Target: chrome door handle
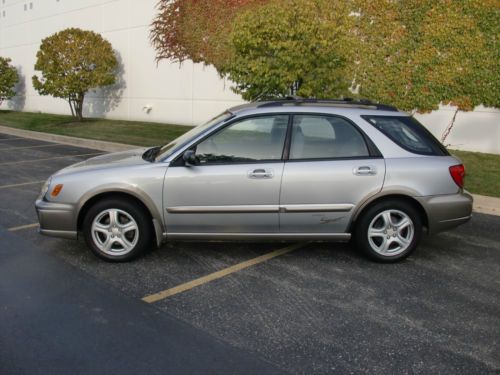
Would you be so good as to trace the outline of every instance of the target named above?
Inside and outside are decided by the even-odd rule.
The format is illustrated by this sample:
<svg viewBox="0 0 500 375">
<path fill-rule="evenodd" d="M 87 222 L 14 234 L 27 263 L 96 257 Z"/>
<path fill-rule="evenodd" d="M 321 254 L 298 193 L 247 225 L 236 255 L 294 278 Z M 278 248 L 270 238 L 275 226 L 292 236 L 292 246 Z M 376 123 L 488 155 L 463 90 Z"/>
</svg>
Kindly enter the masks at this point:
<svg viewBox="0 0 500 375">
<path fill-rule="evenodd" d="M 362 176 L 373 175 L 377 174 L 377 172 L 376 167 L 372 166 L 359 166 L 361 167 L 354 168 L 353 173 L 356 175 Z"/>
<path fill-rule="evenodd" d="M 248 172 L 248 177 L 254 179 L 268 179 L 273 177 L 274 175 L 273 171 L 272 170 L 260 169 L 256 169 Z"/>
</svg>

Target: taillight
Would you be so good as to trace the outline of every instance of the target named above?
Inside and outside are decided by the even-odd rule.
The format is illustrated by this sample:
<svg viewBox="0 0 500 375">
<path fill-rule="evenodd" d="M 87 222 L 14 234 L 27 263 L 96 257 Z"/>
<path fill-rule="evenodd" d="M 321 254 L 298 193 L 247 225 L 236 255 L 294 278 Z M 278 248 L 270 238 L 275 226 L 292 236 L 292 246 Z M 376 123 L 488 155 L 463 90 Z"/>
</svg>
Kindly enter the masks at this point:
<svg viewBox="0 0 500 375">
<path fill-rule="evenodd" d="M 452 177 L 455 183 L 461 188 L 463 188 L 464 184 L 465 171 L 465 167 L 461 164 L 460 165 L 456 165 L 449 167 L 449 170 Z"/>
</svg>

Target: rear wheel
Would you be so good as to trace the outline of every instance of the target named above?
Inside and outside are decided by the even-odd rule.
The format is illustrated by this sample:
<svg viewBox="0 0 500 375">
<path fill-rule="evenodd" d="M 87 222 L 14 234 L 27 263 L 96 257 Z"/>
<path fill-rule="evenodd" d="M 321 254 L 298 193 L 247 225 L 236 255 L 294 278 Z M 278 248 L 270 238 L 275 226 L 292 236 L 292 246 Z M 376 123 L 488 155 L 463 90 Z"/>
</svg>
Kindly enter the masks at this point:
<svg viewBox="0 0 500 375">
<path fill-rule="evenodd" d="M 113 199 L 98 202 L 89 209 L 84 218 L 83 225 L 83 232 L 86 242 L 94 254 L 105 260 L 113 262 L 121 262 L 128 261 L 138 256 L 150 247 L 153 237 L 153 230 L 151 220 L 148 213 L 138 204 L 132 201 Z"/>
<path fill-rule="evenodd" d="M 422 221 L 419 213 L 414 206 L 404 201 L 393 200 L 378 203 L 367 209 L 360 218 L 356 226 L 355 238 L 357 247 L 366 255 L 372 259 L 383 262 L 394 262 L 405 258 L 413 252 L 417 247 L 421 237 L 422 227 Z"/>
</svg>

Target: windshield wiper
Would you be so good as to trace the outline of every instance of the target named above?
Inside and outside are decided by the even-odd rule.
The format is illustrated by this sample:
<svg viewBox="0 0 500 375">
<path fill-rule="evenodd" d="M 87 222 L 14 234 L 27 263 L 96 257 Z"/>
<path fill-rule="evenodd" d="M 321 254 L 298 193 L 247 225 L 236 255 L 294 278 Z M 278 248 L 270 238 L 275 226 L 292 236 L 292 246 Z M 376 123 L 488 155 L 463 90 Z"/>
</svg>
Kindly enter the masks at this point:
<svg viewBox="0 0 500 375">
<path fill-rule="evenodd" d="M 143 159 L 150 162 L 153 162 L 158 154 L 161 148 L 161 146 L 155 146 L 145 151 L 142 156 Z"/>
</svg>

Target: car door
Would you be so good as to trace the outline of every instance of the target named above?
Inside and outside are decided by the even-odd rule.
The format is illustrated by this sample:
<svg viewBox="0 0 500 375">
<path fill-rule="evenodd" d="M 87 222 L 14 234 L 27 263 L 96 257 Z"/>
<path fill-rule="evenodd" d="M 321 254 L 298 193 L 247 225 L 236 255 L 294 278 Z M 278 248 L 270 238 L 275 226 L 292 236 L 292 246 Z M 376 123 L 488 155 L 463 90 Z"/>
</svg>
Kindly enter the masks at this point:
<svg viewBox="0 0 500 375">
<path fill-rule="evenodd" d="M 289 154 L 284 168 L 280 201 L 280 231 L 286 233 L 344 233 L 357 204 L 382 189 L 385 173 L 384 159 L 374 151 L 358 128 L 349 121 L 341 117 L 321 115 L 294 115 L 292 122 L 292 130 Z"/>
<path fill-rule="evenodd" d="M 236 120 L 189 149 L 195 152 L 197 162 L 190 165 L 184 162 L 174 164 L 167 169 L 164 186 L 165 223 L 169 234 L 198 234 L 275 233 L 279 232 L 279 193 L 284 164 L 282 159 L 289 117 L 285 115 L 267 115 Z"/>
</svg>

